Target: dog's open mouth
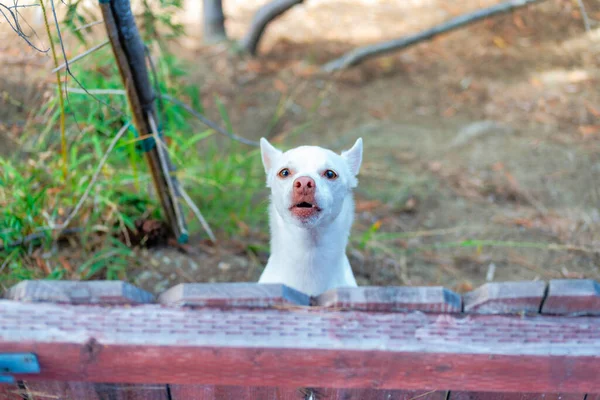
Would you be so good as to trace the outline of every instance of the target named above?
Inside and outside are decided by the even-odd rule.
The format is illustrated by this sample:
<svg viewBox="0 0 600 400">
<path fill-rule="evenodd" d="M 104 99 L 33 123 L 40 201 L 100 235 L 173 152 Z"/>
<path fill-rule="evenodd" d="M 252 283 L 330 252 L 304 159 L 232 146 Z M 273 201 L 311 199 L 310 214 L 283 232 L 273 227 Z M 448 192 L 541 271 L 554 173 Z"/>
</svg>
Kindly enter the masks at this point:
<svg viewBox="0 0 600 400">
<path fill-rule="evenodd" d="M 294 215 L 301 218 L 308 218 L 318 213 L 320 209 L 317 205 L 306 201 L 301 202 L 296 204 L 291 207 L 290 210 L 292 213 Z"/>
</svg>

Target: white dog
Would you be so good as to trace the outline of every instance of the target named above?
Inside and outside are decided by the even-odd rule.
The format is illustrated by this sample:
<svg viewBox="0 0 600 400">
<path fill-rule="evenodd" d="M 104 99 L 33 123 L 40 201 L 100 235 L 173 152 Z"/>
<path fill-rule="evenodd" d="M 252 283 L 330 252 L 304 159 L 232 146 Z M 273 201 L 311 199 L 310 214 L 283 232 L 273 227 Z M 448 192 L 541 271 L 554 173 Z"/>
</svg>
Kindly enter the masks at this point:
<svg viewBox="0 0 600 400">
<path fill-rule="evenodd" d="M 311 296 L 318 295 L 332 288 L 358 286 L 345 252 L 354 214 L 352 190 L 357 184 L 357 177 L 362 159 L 362 138 L 358 139 L 352 148 L 339 155 L 330 150 L 314 146 L 303 146 L 284 152 L 273 147 L 265 138 L 260 140 L 262 159 L 267 177 L 267 187 L 271 188 L 270 216 L 271 238 L 271 255 L 258 283 L 282 283 Z"/>
</svg>

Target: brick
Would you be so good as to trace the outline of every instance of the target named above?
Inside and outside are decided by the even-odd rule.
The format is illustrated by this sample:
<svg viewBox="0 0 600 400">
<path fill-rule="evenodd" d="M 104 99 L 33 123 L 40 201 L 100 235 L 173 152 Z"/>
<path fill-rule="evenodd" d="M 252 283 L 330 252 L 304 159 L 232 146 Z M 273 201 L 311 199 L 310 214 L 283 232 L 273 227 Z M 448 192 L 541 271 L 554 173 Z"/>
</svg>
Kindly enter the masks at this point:
<svg viewBox="0 0 600 400">
<path fill-rule="evenodd" d="M 159 302 L 166 305 L 175 306 L 204 307 L 234 307 L 257 308 L 266 308 L 289 305 L 306 306 L 310 305 L 310 297 L 284 285 L 278 284 L 236 283 L 225 283 L 211 284 L 196 283 L 192 284 L 180 284 L 167 290 L 159 296 Z"/>
<path fill-rule="evenodd" d="M 367 311 L 394 312 L 416 310 L 426 312 L 445 312 L 452 313 L 461 311 L 461 296 L 443 287 L 359 287 L 357 288 L 340 288 L 331 290 L 317 297 L 316 302 L 318 306 L 340 309 Z"/>
<path fill-rule="evenodd" d="M 542 314 L 572 315 L 570 316 L 585 315 L 600 315 L 600 284 L 593 280 L 581 279 L 575 280 L 550 280 L 548 293 L 543 305 L 542 310 Z"/>
<path fill-rule="evenodd" d="M 542 281 L 524 281 L 522 282 L 511 282 L 489 283 L 463 295 L 464 312 L 468 313 L 491 314 L 516 314 L 521 313 L 534 314 L 538 313 L 543 300 L 546 288 L 546 283 Z"/>
<path fill-rule="evenodd" d="M 108 305 L 129 304 L 141 304 L 154 302 L 154 296 L 151 294 L 128 283 L 120 281 L 61 281 L 31 280 L 21 282 L 9 289 L 4 297 L 8 299 L 25 302 L 42 302 L 84 304 L 104 304 Z"/>
</svg>

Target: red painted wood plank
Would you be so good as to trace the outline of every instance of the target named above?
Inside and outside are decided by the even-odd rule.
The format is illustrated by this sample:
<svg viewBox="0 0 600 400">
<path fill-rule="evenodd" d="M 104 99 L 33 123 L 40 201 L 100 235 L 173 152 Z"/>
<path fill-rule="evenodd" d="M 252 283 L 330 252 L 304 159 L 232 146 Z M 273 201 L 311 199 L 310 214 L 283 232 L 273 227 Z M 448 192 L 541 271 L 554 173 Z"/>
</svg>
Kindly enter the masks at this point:
<svg viewBox="0 0 600 400">
<path fill-rule="evenodd" d="M 45 302 L 79 304 L 133 304 L 152 303 L 154 300 L 153 295 L 138 288 L 128 283 L 120 281 L 23 281 L 12 287 L 7 292 L 4 298 L 26 302 Z"/>
<path fill-rule="evenodd" d="M 159 296 L 159 302 L 166 305 L 177 306 L 206 307 L 247 307 L 266 308 L 279 306 L 294 305 L 309 306 L 311 297 L 284 285 L 278 284 L 232 283 L 206 284 L 201 283 L 193 284 L 180 284 L 168 290 Z"/>
<path fill-rule="evenodd" d="M 449 400 L 584 400 L 585 396 L 584 394 L 574 394 L 552 393 L 500 393 L 478 392 L 451 392 Z"/>
<path fill-rule="evenodd" d="M 385 311 L 389 312 L 417 310 L 427 312 L 461 312 L 461 296 L 442 287 L 358 287 L 356 288 L 340 288 L 331 290 L 317 297 L 316 301 L 319 306 L 341 309 L 369 311 Z"/>
<path fill-rule="evenodd" d="M 307 398 L 312 394 L 316 399 L 339 400 L 407 400 L 417 399 L 424 400 L 445 400 L 446 392 L 423 391 L 378 390 L 372 389 L 341 389 L 319 388 L 315 389 L 297 388 L 263 387 L 221 386 L 199 385 L 171 385 L 171 400 L 218 400 L 225 399 L 248 400 L 256 399 L 267 400 L 301 400 Z"/>
<path fill-rule="evenodd" d="M 468 390 L 508 392 L 600 392 L 597 372 L 600 368 L 600 317 L 527 317 L 503 315 L 457 315 L 451 314 L 339 312 L 326 310 L 230 309 L 206 309 L 194 310 L 151 305 L 106 308 L 97 306 L 41 304 L 0 301 L 0 351 L 31 351 L 37 354 L 43 371 L 36 379 L 140 383 L 153 383 L 350 388 Z"/>
<path fill-rule="evenodd" d="M 464 311 L 468 313 L 493 314 L 510 314 L 527 313 L 538 314 L 544 297 L 547 283 L 540 281 L 511 282 L 487 283 L 476 289 L 463 295 Z"/>
<path fill-rule="evenodd" d="M 549 284 L 548 294 L 544 302 L 542 309 L 542 314 L 579 315 L 600 315 L 600 284 L 592 280 L 581 279 L 575 280 L 551 280 Z"/>
</svg>

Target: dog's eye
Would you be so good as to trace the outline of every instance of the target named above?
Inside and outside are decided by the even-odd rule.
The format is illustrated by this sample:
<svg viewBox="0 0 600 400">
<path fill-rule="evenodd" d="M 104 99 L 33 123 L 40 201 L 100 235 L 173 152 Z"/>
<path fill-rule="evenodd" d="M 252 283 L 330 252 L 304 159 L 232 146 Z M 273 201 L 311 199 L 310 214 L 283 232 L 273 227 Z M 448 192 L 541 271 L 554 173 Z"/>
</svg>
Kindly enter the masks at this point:
<svg viewBox="0 0 600 400">
<path fill-rule="evenodd" d="M 289 169 L 287 168 L 283 168 L 283 169 L 279 171 L 278 176 L 282 178 L 284 178 L 288 177 L 291 173 Z"/>
<path fill-rule="evenodd" d="M 327 170 L 324 172 L 324 176 L 328 179 L 332 180 L 337 178 L 338 176 L 336 172 L 332 170 Z"/>
</svg>

